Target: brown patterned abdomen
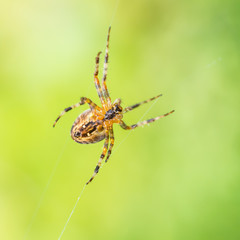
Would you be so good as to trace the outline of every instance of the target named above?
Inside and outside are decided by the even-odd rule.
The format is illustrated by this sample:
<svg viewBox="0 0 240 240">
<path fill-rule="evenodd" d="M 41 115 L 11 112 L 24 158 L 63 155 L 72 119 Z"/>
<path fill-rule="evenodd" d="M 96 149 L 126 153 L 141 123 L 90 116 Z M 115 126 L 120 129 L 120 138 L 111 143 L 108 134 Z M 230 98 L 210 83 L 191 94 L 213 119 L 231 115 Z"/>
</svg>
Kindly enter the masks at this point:
<svg viewBox="0 0 240 240">
<path fill-rule="evenodd" d="M 98 142 L 104 139 L 105 135 L 105 132 L 103 126 L 96 121 L 93 117 L 93 115 L 90 109 L 88 109 L 78 116 L 73 125 L 71 131 L 71 136 L 73 140 L 79 143 L 84 144 L 90 144 Z"/>
</svg>

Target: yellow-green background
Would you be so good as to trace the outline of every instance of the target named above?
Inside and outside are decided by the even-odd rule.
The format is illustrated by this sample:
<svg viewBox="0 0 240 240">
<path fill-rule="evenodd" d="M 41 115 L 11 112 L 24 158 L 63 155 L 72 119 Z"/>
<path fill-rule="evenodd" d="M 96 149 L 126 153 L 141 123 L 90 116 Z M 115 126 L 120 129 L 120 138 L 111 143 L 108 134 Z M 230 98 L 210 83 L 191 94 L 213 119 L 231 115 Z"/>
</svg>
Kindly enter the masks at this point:
<svg viewBox="0 0 240 240">
<path fill-rule="evenodd" d="M 176 109 L 174 114 L 148 126 L 134 130 L 130 135 L 118 126 L 114 127 L 116 142 L 112 156 L 96 178 L 86 189 L 61 239 L 97 239 L 136 240 L 140 239 L 185 240 L 231 240 L 240 239 L 240 165 L 239 160 L 240 129 L 239 98 L 240 5 L 238 1 L 179 1 L 155 0 L 133 1 L 121 0 L 114 16 L 116 1 L 81 1 L 77 0 L 53 1 L 10 0 L 1 2 L 0 13 L 0 223 L 0 239 L 57 239 L 61 232 L 84 184 L 90 177 L 101 153 L 103 142 L 91 145 L 80 145 L 71 140 L 69 133 L 72 123 L 85 106 L 68 113 L 53 130 L 52 125 L 59 113 L 65 108 L 79 101 L 80 96 L 86 96 L 99 103 L 93 80 L 95 54 L 100 50 L 104 50 L 108 26 L 112 21 L 109 73 L 107 81 L 112 99 L 122 98 L 124 107 L 163 93 L 163 97 L 152 106 L 152 103 L 125 115 L 125 121 L 129 124 L 136 123 L 148 110 L 144 120 Z"/>
</svg>

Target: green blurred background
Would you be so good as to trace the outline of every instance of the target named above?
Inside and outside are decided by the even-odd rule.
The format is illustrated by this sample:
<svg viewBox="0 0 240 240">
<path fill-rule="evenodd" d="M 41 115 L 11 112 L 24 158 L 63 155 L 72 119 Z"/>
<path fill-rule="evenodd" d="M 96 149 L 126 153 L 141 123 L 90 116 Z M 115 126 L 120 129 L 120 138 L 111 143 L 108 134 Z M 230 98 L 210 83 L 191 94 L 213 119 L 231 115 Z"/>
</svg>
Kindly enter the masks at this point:
<svg viewBox="0 0 240 240">
<path fill-rule="evenodd" d="M 82 188 L 93 172 L 102 150 L 103 142 L 90 145 L 80 145 L 71 140 L 69 133 L 75 119 L 87 106 L 74 110 L 63 117 L 54 130 L 51 126 L 59 113 L 65 108 L 79 101 L 81 96 L 86 96 L 99 103 L 93 80 L 95 56 L 99 50 L 104 50 L 108 26 L 112 23 L 108 85 L 112 99 L 121 97 L 124 107 L 163 93 L 163 97 L 154 104 L 151 103 L 125 115 L 125 123 L 134 124 L 141 118 L 147 119 L 176 109 L 174 114 L 157 122 L 129 133 L 118 126 L 114 128 L 116 141 L 112 157 L 99 173 L 97 178 L 86 189 L 61 239 L 132 239 L 161 239 L 165 240 L 208 239 L 240 239 L 240 168 L 239 158 L 240 130 L 239 98 L 240 1 L 177 1 L 155 0 L 133 1 L 120 0 L 115 13 L 116 1 L 81 1 L 11 0 L 1 2 L 0 15 L 0 130 L 0 239 L 57 239 L 62 230 Z"/>
</svg>

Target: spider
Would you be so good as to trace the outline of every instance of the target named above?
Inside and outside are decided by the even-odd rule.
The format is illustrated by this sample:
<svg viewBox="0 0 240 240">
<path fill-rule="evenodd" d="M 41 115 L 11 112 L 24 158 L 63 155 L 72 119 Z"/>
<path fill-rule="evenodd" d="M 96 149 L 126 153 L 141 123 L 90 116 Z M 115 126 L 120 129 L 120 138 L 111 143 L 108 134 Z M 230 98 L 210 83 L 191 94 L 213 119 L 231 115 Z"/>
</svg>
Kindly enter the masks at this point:
<svg viewBox="0 0 240 240">
<path fill-rule="evenodd" d="M 111 27 L 109 27 L 108 31 L 105 55 L 102 83 L 101 86 L 98 78 L 99 68 L 99 61 L 101 52 L 98 52 L 96 57 L 94 77 L 95 86 L 102 105 L 101 107 L 98 106 L 87 97 L 81 97 L 79 102 L 69 107 L 65 108 L 55 121 L 53 125 L 54 128 L 57 122 L 65 113 L 86 103 L 88 104 L 90 108 L 79 115 L 72 126 L 71 131 L 71 135 L 72 139 L 78 143 L 83 144 L 90 144 L 105 140 L 103 148 L 102 153 L 92 176 L 86 184 L 86 185 L 90 183 L 94 178 L 99 171 L 102 162 L 105 157 L 105 162 L 107 162 L 111 154 L 114 143 L 113 123 L 119 124 L 124 130 L 131 130 L 143 125 L 151 123 L 161 118 L 165 117 L 174 112 L 174 110 L 163 115 L 140 122 L 137 123 L 130 126 L 126 125 L 122 119 L 124 114 L 142 105 L 158 98 L 162 96 L 162 94 L 157 96 L 133 105 L 122 109 L 121 103 L 121 99 L 117 99 L 112 103 L 107 87 L 106 83 L 108 66 L 109 52 L 109 42 Z"/>
</svg>

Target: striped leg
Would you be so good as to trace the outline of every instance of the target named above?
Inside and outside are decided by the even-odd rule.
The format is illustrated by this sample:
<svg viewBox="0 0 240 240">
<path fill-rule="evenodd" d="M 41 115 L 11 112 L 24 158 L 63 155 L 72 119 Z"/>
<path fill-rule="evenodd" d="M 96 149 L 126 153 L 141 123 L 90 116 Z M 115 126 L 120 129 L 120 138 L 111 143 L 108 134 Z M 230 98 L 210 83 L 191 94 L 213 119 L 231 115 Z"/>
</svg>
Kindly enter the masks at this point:
<svg viewBox="0 0 240 240">
<path fill-rule="evenodd" d="M 94 76 L 94 80 L 96 89 L 99 97 L 102 104 L 103 106 L 105 103 L 105 102 L 102 91 L 98 77 L 99 69 L 99 59 L 101 52 L 100 52 L 97 54 L 96 61 Z"/>
<path fill-rule="evenodd" d="M 58 121 L 64 114 L 72 109 L 73 109 L 80 106 L 80 105 L 84 105 L 82 104 L 88 103 L 89 106 L 91 110 L 95 109 L 100 110 L 100 108 L 88 98 L 84 97 L 83 96 L 80 100 L 80 102 L 65 109 L 62 112 L 55 121 L 53 125 L 54 128 L 55 126 Z"/>
<path fill-rule="evenodd" d="M 90 183 L 94 178 L 99 171 L 99 170 L 101 166 L 102 161 L 104 158 L 106 154 L 108 149 L 109 136 L 109 132 L 110 131 L 106 130 L 105 141 L 102 153 L 99 160 L 97 165 L 92 176 L 86 184 L 86 185 Z"/>
<path fill-rule="evenodd" d="M 109 27 L 107 39 L 106 49 L 105 56 L 104 67 L 102 83 L 103 93 L 109 105 L 111 104 L 111 99 L 109 95 L 106 83 L 107 74 L 108 66 L 108 62 L 109 54 L 108 56 L 109 48 L 109 43 L 110 33 L 111 27 Z"/>
<path fill-rule="evenodd" d="M 122 121 L 121 120 L 120 125 L 123 129 L 128 130 L 135 129 L 137 127 L 145 125 L 153 122 L 161 118 L 165 117 L 174 112 L 174 110 L 172 110 L 172 111 L 163 115 L 147 120 L 143 121 L 133 125 L 129 126 L 128 126 Z"/>
<path fill-rule="evenodd" d="M 112 127 L 110 130 L 110 145 L 107 156 L 105 162 L 107 162 L 111 154 L 113 146 L 114 146 L 114 135 Z"/>
<path fill-rule="evenodd" d="M 143 104 L 147 103 L 156 99 L 162 96 L 162 94 L 161 94 L 157 96 L 141 102 L 125 108 L 123 111 L 123 113 L 129 112 L 130 111 L 142 105 Z"/>
</svg>

